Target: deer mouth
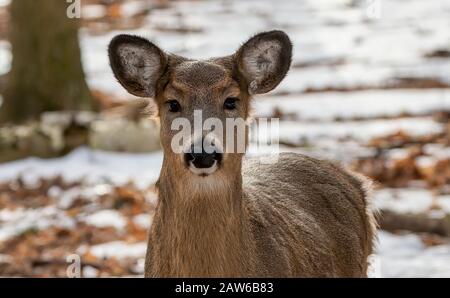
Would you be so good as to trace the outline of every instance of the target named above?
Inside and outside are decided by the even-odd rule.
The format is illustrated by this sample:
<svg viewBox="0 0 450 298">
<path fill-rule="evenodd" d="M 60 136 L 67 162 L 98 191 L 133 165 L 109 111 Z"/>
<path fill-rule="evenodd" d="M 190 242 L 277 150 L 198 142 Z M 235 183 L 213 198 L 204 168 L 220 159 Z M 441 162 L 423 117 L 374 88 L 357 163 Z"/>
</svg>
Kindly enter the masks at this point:
<svg viewBox="0 0 450 298">
<path fill-rule="evenodd" d="M 201 153 L 196 153 L 192 152 L 190 153 L 186 153 L 184 157 L 187 166 L 192 173 L 204 177 L 213 174 L 219 167 L 222 160 L 223 153 L 216 152 L 208 153 L 203 150 Z"/>
<path fill-rule="evenodd" d="M 189 163 L 189 169 L 192 173 L 197 175 L 201 177 L 205 177 L 210 175 L 214 173 L 219 167 L 219 163 L 216 159 L 211 166 L 206 168 L 199 168 L 194 165 L 194 163 L 190 162 Z"/>
</svg>

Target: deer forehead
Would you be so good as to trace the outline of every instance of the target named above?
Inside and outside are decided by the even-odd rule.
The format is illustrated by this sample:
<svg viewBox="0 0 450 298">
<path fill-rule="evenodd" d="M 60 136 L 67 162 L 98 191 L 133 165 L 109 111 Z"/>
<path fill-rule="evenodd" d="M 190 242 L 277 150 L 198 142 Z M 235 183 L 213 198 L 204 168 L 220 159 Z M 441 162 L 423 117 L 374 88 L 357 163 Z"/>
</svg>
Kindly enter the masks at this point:
<svg viewBox="0 0 450 298">
<path fill-rule="evenodd" d="M 190 91 L 201 92 L 226 87 L 230 84 L 232 79 L 230 72 L 223 66 L 215 62 L 203 61 L 185 61 L 175 67 L 173 71 L 172 82 L 173 85 L 186 91 Z"/>
</svg>

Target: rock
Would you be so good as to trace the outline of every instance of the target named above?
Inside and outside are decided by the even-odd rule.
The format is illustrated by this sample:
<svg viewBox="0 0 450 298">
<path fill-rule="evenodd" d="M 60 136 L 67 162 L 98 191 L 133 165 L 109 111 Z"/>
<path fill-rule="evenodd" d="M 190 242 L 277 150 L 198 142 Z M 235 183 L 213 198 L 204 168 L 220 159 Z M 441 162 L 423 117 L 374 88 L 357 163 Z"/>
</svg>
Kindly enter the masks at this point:
<svg viewBox="0 0 450 298">
<path fill-rule="evenodd" d="M 159 134 L 159 127 L 157 123 L 147 118 L 132 118 L 125 116 L 107 117 L 90 112 L 49 112 L 43 114 L 40 120 L 20 125 L 0 127 L 0 163 L 32 156 L 47 158 L 60 156 L 69 152 L 77 147 L 89 145 L 96 149 L 109 151 L 132 152 L 152 152 L 160 149 Z"/>
<path fill-rule="evenodd" d="M 92 148 L 103 150 L 114 151 L 133 152 L 137 153 L 144 152 L 151 152 L 160 150 L 159 128 L 156 122 L 148 119 L 132 120 L 131 119 L 113 118 L 94 121 L 91 126 L 89 137 L 89 143 Z"/>
</svg>

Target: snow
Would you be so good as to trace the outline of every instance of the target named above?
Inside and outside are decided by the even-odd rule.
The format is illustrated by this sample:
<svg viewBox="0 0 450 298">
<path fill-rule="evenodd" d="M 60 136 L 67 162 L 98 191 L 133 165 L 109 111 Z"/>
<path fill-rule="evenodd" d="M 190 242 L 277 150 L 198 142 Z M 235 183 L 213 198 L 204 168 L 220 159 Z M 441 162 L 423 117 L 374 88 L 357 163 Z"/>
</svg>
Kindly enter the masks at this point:
<svg viewBox="0 0 450 298">
<path fill-rule="evenodd" d="M 141 28 L 124 31 L 118 30 L 99 35 L 80 30 L 83 64 L 90 87 L 112 94 L 121 99 L 134 99 L 115 80 L 109 67 L 107 48 L 109 41 L 119 33 L 137 34 L 149 38 L 168 52 L 198 58 L 231 54 L 250 36 L 260 31 L 276 28 L 285 30 L 294 42 L 293 66 L 287 77 L 276 90 L 268 95 L 257 97 L 253 102 L 255 116 L 270 117 L 276 107 L 291 120 L 281 120 L 279 139 L 295 143 L 305 141 L 305 147 L 279 149 L 347 161 L 357 156 L 371 153 L 370 148 L 363 148 L 362 144 L 373 138 L 402 130 L 413 135 L 420 136 L 436 133 L 444 128 L 426 114 L 450 108 L 450 91 L 446 89 L 405 89 L 387 90 L 382 88 L 399 77 L 430 78 L 450 83 L 450 59 L 425 58 L 425 55 L 437 49 L 450 49 L 450 2 L 446 0 L 410 0 L 407 5 L 401 0 L 383 0 L 379 20 L 368 15 L 368 1 L 333 0 L 277 1 L 266 0 L 228 1 L 211 0 L 207 1 L 172 1 L 170 9 L 152 9 Z M 60 175 L 68 182 L 82 179 L 87 183 L 66 191 L 56 186 L 49 189 L 48 195 L 57 201 L 57 206 L 32 209 L 0 210 L 0 242 L 32 229 L 44 229 L 54 226 L 73 228 L 76 221 L 64 212 L 79 196 L 93 200 L 110 191 L 111 187 L 132 181 L 142 188 L 152 185 L 158 178 L 162 162 L 162 153 L 138 154 L 103 152 L 82 147 L 63 157 L 48 159 L 31 158 L 0 164 L 0 182 L 21 177 L 30 188 L 37 184 L 40 178 Z M 396 235 L 380 230 L 378 246 L 374 258 L 374 276 L 391 277 L 450 277 L 450 244 L 426 247 L 418 235 L 410 234 Z M 387 189 L 374 191 L 374 206 L 403 213 L 429 212 L 430 216 L 440 216 L 450 213 L 450 196 L 434 194 L 423 188 Z M 132 243 L 114 241 L 89 247 L 79 247 L 80 254 L 87 251 L 100 258 L 138 258 L 137 272 L 142 272 L 147 242 Z M 113 227 L 121 231 L 128 224 L 123 215 L 114 210 L 99 210 L 91 214 L 81 214 L 78 219 L 98 227 Z M 420 166 L 425 167 L 450 156 L 449 148 L 443 145 L 430 144 L 424 147 L 424 152 L 430 155 L 418 160 Z M 0 74 L 8 73 L 11 63 L 10 43 L 0 40 Z M 83 16 L 91 18 L 102 17 L 106 12 L 103 6 L 83 5 Z M 145 1 L 127 1 L 122 12 L 127 17 L 144 9 Z M 307 89 L 350 88 L 365 87 L 381 89 L 344 92 L 305 93 Z M 132 219 L 134 224 L 144 229 L 150 228 L 153 214 L 137 214 Z M 87 266 L 82 273 L 87 277 L 98 276 L 98 269 Z M 391 158 L 402 158 L 406 152 L 401 149 L 390 152 Z M 146 199 L 156 203 L 155 193 L 150 193 Z M 0 7 L 9 4 L 10 0 L 0 0 Z M 408 113 L 408 117 L 394 118 L 402 113 Z M 0 263 L 8 257 L 0 255 Z M 257 154 L 271 149 L 264 147 Z M 375 119 L 380 117 L 393 117 L 393 119 Z"/>
<path fill-rule="evenodd" d="M 71 188 L 67 190 L 63 190 L 58 186 L 51 186 L 48 191 L 48 196 L 57 200 L 57 205 L 62 209 L 68 209 L 76 199 L 80 197 L 87 198 L 94 200 L 98 198 L 98 196 L 109 193 L 112 189 L 112 186 L 108 184 L 96 184 L 92 185 L 81 186 L 76 188 Z"/>
<path fill-rule="evenodd" d="M 153 216 L 149 214 L 140 214 L 133 217 L 133 222 L 140 228 L 148 230 L 151 226 L 153 218 Z"/>
<path fill-rule="evenodd" d="M 83 268 L 83 272 L 82 276 L 85 278 L 93 278 L 98 277 L 99 271 L 99 270 L 91 266 L 84 266 Z"/>
<path fill-rule="evenodd" d="M 325 121 L 320 123 L 316 122 L 298 121 L 299 122 L 289 121 L 284 121 L 280 122 L 279 138 L 283 140 L 290 140 L 294 142 L 300 139 L 307 139 L 317 141 L 320 139 L 337 139 L 350 138 L 361 141 L 368 141 L 373 138 L 383 136 L 401 131 L 405 132 L 413 136 L 427 135 L 431 133 L 436 133 L 442 131 L 442 126 L 434 121 L 430 118 L 402 118 L 404 119 L 382 120 L 356 121 L 339 122 Z M 266 132 L 261 130 L 259 134 L 264 135 Z"/>
<path fill-rule="evenodd" d="M 377 257 L 381 272 L 381 277 L 441 277 L 450 277 L 450 245 L 439 245 L 426 248 L 418 236 L 412 234 L 396 235 L 386 232 L 380 231 L 378 235 L 379 241 L 377 252 Z"/>
<path fill-rule="evenodd" d="M 406 6 L 397 0 L 383 0 L 381 15 L 379 19 L 367 21 L 368 4 L 363 1 L 326 1 L 306 0 L 301 2 L 286 0 L 272 1 L 268 0 L 226 1 L 213 0 L 196 2 L 188 1 L 171 2 L 172 8 L 152 9 L 146 19 L 142 28 L 124 31 L 119 30 L 100 35 L 81 30 L 80 39 L 84 66 L 90 86 L 126 99 L 135 97 L 127 94 L 114 78 L 108 64 L 107 49 L 109 41 L 118 33 L 138 34 L 153 40 L 168 52 L 198 58 L 231 54 L 250 36 L 259 31 L 277 28 L 285 30 L 292 38 L 294 45 L 294 65 L 289 74 L 273 94 L 284 92 L 299 93 L 309 88 L 382 86 L 393 79 L 401 77 L 429 77 L 448 82 L 450 77 L 450 59 L 428 59 L 423 56 L 435 49 L 448 47 L 450 36 L 450 11 L 447 0 L 435 0 L 424 5 L 422 0 L 410 0 Z M 0 73 L 6 73 L 10 66 L 10 46 L 3 40 L 0 44 Z M 121 10 L 127 16 L 132 15 L 149 6 L 145 1 L 127 1 Z M 96 5 L 83 5 L 83 14 L 92 17 L 98 17 L 105 13 L 103 7 Z M 366 104 L 364 92 L 352 96 Z M 300 68 L 295 66 L 300 64 L 310 65 Z M 176 28 L 192 30 L 187 33 Z M 410 97 L 408 92 L 401 97 Z M 398 100 L 390 98 L 390 103 Z M 330 100 L 336 97 L 331 93 Z M 419 106 L 427 108 L 426 103 Z M 383 100 L 379 105 L 387 104 Z M 347 96 L 342 94 L 338 99 Z"/>
<path fill-rule="evenodd" d="M 156 182 L 159 175 L 162 162 L 162 153 L 139 154 L 103 152 L 80 147 L 64 157 L 50 159 L 28 158 L 12 162 L 0 164 L 0 181 L 6 181 L 21 176 L 25 183 L 30 187 L 36 186 L 40 178 L 50 178 L 60 175 L 66 182 L 84 180 L 86 185 L 64 191 L 58 187 L 51 187 L 48 192 L 50 197 L 57 199 L 57 206 L 33 209 L 0 210 L 0 242 L 6 240 L 30 229 L 40 230 L 55 226 L 72 228 L 75 224 L 75 219 L 69 217 L 63 210 L 68 208 L 77 197 L 84 197 L 94 200 L 99 196 L 111 191 L 111 184 L 116 185 L 127 184 L 130 180 L 143 189 Z M 119 230 L 125 228 L 127 223 L 125 219 L 117 210 L 100 210 L 81 219 L 92 225 L 99 227 L 111 226 Z M 139 215 L 134 220 L 139 226 L 149 227 L 151 223 L 151 216 Z M 148 200 L 152 202 L 156 200 L 149 194 Z"/>
<path fill-rule="evenodd" d="M 106 14 L 106 9 L 104 5 L 97 5 L 93 4 L 95 5 L 86 5 L 82 6 L 82 14 L 81 14 L 83 18 L 100 18 L 105 16 Z"/>
<path fill-rule="evenodd" d="M 390 116 L 396 116 L 402 113 L 408 113 L 412 115 L 421 115 L 428 112 L 437 111 L 444 109 L 450 109 L 450 90 L 432 89 L 425 90 L 374 90 L 346 93 L 348 92 L 338 92 L 316 93 L 301 95 L 275 96 L 257 98 L 254 102 L 255 114 L 263 116 L 270 116 L 275 108 L 286 114 L 295 114 L 300 120 L 315 120 L 330 121 L 337 118 L 343 119 L 362 118 L 368 118 Z"/>
<path fill-rule="evenodd" d="M 427 154 L 435 157 L 439 159 L 443 159 L 450 158 L 450 147 L 448 147 L 442 144 L 426 144 L 423 148 L 425 154 Z"/>
<path fill-rule="evenodd" d="M 12 58 L 10 46 L 10 43 L 6 41 L 0 40 L 0 75 L 4 74 L 8 72 L 11 66 Z"/>
<path fill-rule="evenodd" d="M 417 188 L 394 189 L 386 188 L 374 192 L 373 204 L 378 209 L 385 209 L 397 212 L 398 213 L 428 213 L 432 216 L 440 217 L 450 213 L 450 195 L 435 195 L 429 190 Z"/>
<path fill-rule="evenodd" d="M 450 11 L 448 2 L 444 0 L 427 2 L 412 0 L 406 5 L 397 0 L 383 0 L 380 19 L 371 19 L 367 17 L 368 5 L 365 1 L 328 1 L 306 0 L 301 2 L 286 0 L 281 0 L 274 2 L 269 0 L 225 1 L 179 1 L 172 3 L 173 9 L 152 9 L 149 14 L 143 27 L 133 30 L 112 32 L 99 36 L 82 33 L 81 38 L 83 53 L 83 63 L 89 78 L 89 83 L 92 87 L 117 94 L 126 98 L 126 94 L 113 77 L 108 67 L 106 52 L 108 43 L 115 34 L 122 33 L 138 34 L 149 38 L 169 52 L 196 58 L 202 58 L 231 54 L 239 47 L 241 43 L 256 32 L 276 28 L 285 30 L 291 37 L 294 43 L 294 58 L 293 65 L 306 64 L 312 66 L 301 68 L 294 67 L 275 92 L 301 92 L 309 88 L 374 86 L 383 86 L 390 80 L 401 77 L 430 77 L 449 82 L 450 74 L 450 60 L 424 59 L 425 54 L 438 48 L 446 48 L 450 39 Z M 144 2 L 133 2 L 126 3 L 124 11 L 127 15 L 133 14 L 143 8 Z M 175 29 L 190 29 L 188 33 Z M 333 64 L 334 60 L 342 63 Z"/>
<path fill-rule="evenodd" d="M 13 258 L 11 256 L 3 254 L 0 254 L 0 264 L 9 263 L 13 261 Z"/>
<path fill-rule="evenodd" d="M 118 259 L 131 258 L 144 258 L 147 248 L 147 242 L 140 242 L 131 244 L 121 241 L 115 241 L 102 244 L 96 245 L 89 248 L 89 252 L 95 256 L 99 258 L 109 258 L 114 257 Z M 83 253 L 85 249 L 84 247 L 79 249 L 78 253 Z"/>
<path fill-rule="evenodd" d="M 149 8 L 151 0 L 135 1 L 137 0 L 133 1 L 128 1 L 124 3 L 123 4 L 121 8 L 121 13 L 123 17 L 130 17 L 135 15 L 139 13 L 148 8 Z"/>
<path fill-rule="evenodd" d="M 371 276 L 394 277 L 449 277 L 450 273 L 447 265 L 450 260 L 450 249 L 448 245 L 443 245 L 432 247 L 425 247 L 418 236 L 410 234 L 406 235 L 395 235 L 381 231 L 379 235 L 379 242 L 376 255 L 373 257 L 377 273 Z M 25 210 L 21 209 L 13 210 L 5 209 L 0 211 L 0 242 L 30 229 L 43 229 L 53 226 L 62 226 L 73 227 L 73 219 L 66 216 L 54 207 L 48 207 L 32 210 Z M 392 209 L 399 212 L 421 212 L 428 209 L 433 202 L 432 193 L 419 189 L 409 189 L 395 190 L 387 189 L 375 192 L 375 206 Z M 56 159 L 59 167 L 52 165 L 52 172 L 45 169 L 46 162 L 36 163 L 35 167 L 41 167 L 41 173 L 58 172 L 62 175 L 71 177 L 72 166 L 65 167 L 68 163 L 66 159 L 83 166 L 87 162 L 83 159 L 90 154 L 102 156 L 107 161 L 110 168 L 115 168 L 110 163 L 114 163 L 108 158 L 118 157 L 120 168 L 131 169 L 136 160 L 148 155 L 126 154 L 127 158 L 123 158 L 123 154 L 114 154 L 90 151 L 84 147 L 75 152 L 65 157 Z M 113 257 L 120 259 L 127 258 L 137 258 L 141 259 L 145 257 L 146 243 L 142 242 L 132 244 L 120 241 L 114 241 L 89 247 L 80 247 L 79 253 L 84 253 L 88 248 L 90 253 L 100 258 Z M 85 218 L 87 223 L 100 227 L 111 226 L 121 230 L 126 224 L 121 214 L 113 210 L 100 210 Z M 152 216 L 148 214 L 138 214 L 132 220 L 138 225 L 147 229 L 151 225 Z M 99 184 L 96 188 L 90 189 L 91 193 L 98 195 L 107 191 L 109 186 Z M 445 202 L 449 208 L 450 197 L 442 196 L 434 203 Z M 48 191 L 56 196 L 63 193 L 61 189 L 54 188 Z M 86 269 L 86 276 L 95 276 L 96 270 Z M 22 162 L 30 164 L 28 160 L 15 162 L 16 168 L 24 168 L 18 165 Z M 0 167 L 0 174 L 10 167 L 4 165 L 3 163 Z M 115 173 L 109 171 L 110 178 L 114 179 Z M 56 163 L 50 159 L 48 164 Z M 80 159 L 75 162 L 74 156 Z M 161 156 L 158 152 L 155 156 Z M 155 162 L 155 166 L 160 164 Z"/>
<path fill-rule="evenodd" d="M 127 223 L 126 219 L 125 219 L 121 213 L 115 210 L 101 210 L 96 212 L 85 217 L 84 221 L 89 224 L 100 228 L 105 227 L 113 227 L 118 230 L 122 230 L 126 227 Z"/>
<path fill-rule="evenodd" d="M 0 210 L 0 243 L 11 238 L 29 230 L 42 230 L 54 226 L 71 229 L 75 227 L 75 221 L 67 215 L 54 206 L 50 206 L 46 207 L 33 209 L 15 209 L 17 210 L 4 209 Z"/>
<path fill-rule="evenodd" d="M 79 197 L 85 197 L 94 200 L 99 196 L 110 191 L 112 186 L 106 182 L 116 185 L 125 184 L 132 180 L 138 187 L 145 188 L 157 181 L 162 162 L 162 152 L 147 154 L 136 154 L 103 152 L 81 147 L 61 158 L 47 159 L 29 158 L 13 162 L 0 164 L 0 181 L 6 181 L 21 176 L 29 187 L 33 187 L 43 177 L 51 178 L 59 175 L 66 181 L 76 181 L 81 179 L 87 182 L 85 186 L 74 188 L 64 191 L 57 187 L 50 188 L 48 192 L 49 196 L 57 199 L 57 205 L 43 208 L 34 209 L 0 210 L 0 242 L 11 238 L 30 229 L 40 230 L 55 226 L 73 228 L 75 224 L 75 219 L 69 217 L 63 210 L 69 207 L 74 200 Z M 105 227 L 110 226 L 120 230 L 125 228 L 127 223 L 125 219 L 117 210 L 101 210 L 80 218 L 89 224 L 99 227 Z M 135 218 L 136 224 L 145 227 L 150 227 L 152 217 L 141 215 Z M 154 201 L 154 197 L 148 197 L 149 200 Z"/>
<path fill-rule="evenodd" d="M 378 243 L 376 253 L 372 258 L 373 262 L 375 268 L 370 268 L 375 271 L 370 277 L 450 277 L 450 245 L 441 245 L 430 247 L 425 246 L 418 236 L 411 234 L 395 235 L 381 230 L 378 235 Z M 120 241 L 114 241 L 90 247 L 89 252 L 99 258 L 109 258 L 114 257 L 118 259 L 134 258 L 144 259 L 147 246 L 147 242 L 142 242 L 130 244 Z M 84 253 L 86 248 L 78 250 L 79 253 Z"/>
<path fill-rule="evenodd" d="M 0 181 L 4 181 L 21 176 L 30 183 L 39 179 L 39 177 L 53 177 L 60 175 L 67 181 L 76 181 L 81 179 L 93 184 L 94 182 L 99 183 L 103 181 L 109 181 L 119 185 L 124 184 L 132 180 L 140 187 L 145 187 L 157 180 L 162 163 L 162 152 L 158 152 L 146 154 L 138 154 L 107 152 L 92 150 L 85 147 L 80 147 L 63 157 L 51 159 L 41 159 L 32 157 L 17 161 L 0 164 Z"/>
</svg>

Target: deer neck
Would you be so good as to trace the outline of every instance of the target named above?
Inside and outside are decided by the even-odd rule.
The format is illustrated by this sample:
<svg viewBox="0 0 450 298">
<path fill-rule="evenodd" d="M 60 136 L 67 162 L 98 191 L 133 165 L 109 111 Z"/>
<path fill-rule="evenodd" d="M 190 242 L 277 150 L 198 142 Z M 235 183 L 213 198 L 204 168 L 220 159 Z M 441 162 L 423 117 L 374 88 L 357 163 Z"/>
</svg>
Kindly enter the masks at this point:
<svg viewBox="0 0 450 298">
<path fill-rule="evenodd" d="M 246 214 L 242 200 L 242 177 L 240 171 L 226 177 L 220 177 L 220 173 L 206 177 L 196 177 L 176 178 L 170 167 L 163 164 L 163 168 L 158 185 L 159 193 L 159 204 L 157 208 L 152 234 L 152 250 L 155 258 L 161 260 L 157 275 L 178 276 L 240 276 L 245 274 L 249 267 L 249 244 L 250 237 L 246 223 Z M 205 179 L 200 184 L 198 179 Z"/>
</svg>

